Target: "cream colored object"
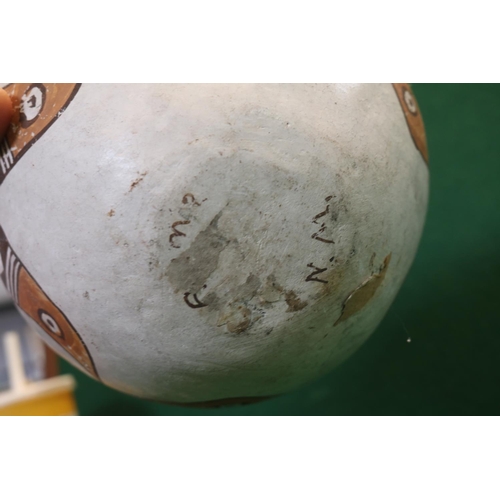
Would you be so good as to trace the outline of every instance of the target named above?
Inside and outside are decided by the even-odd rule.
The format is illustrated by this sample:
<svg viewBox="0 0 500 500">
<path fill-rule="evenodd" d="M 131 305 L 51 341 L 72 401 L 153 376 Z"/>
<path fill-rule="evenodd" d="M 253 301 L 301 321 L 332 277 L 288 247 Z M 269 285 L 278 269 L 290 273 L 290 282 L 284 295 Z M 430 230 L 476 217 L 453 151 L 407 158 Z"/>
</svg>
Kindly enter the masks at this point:
<svg viewBox="0 0 500 500">
<path fill-rule="evenodd" d="M 75 386 L 75 381 L 71 375 L 65 375 L 34 382 L 27 380 L 25 376 L 19 339 L 17 332 L 8 332 L 4 337 L 5 350 L 7 355 L 10 389 L 6 391 L 0 392 L 0 416 L 35 416 L 76 415 L 77 411 L 73 393 Z"/>
<path fill-rule="evenodd" d="M 182 403 L 274 395 L 289 391 L 323 374 L 348 357 L 368 338 L 388 310 L 412 263 L 422 231 L 427 205 L 429 174 L 420 130 L 418 108 L 408 89 L 399 94 L 391 84 L 305 84 L 107 85 L 55 86 L 46 83 L 44 89 L 10 87 L 26 110 L 14 147 L 3 159 L 7 172 L 0 188 L 0 224 L 5 234 L 4 276 L 24 314 L 54 350 L 87 373 L 122 391 L 152 399 Z"/>
</svg>

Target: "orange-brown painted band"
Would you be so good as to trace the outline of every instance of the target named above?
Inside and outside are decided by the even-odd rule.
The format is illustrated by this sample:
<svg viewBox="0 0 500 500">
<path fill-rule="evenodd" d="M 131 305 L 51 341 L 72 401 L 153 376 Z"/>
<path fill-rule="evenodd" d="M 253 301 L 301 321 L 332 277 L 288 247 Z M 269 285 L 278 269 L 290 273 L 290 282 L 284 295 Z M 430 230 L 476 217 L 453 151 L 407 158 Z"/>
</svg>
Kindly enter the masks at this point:
<svg viewBox="0 0 500 500">
<path fill-rule="evenodd" d="M 72 83 L 68 84 L 47 83 L 43 84 L 18 83 L 7 85 L 4 89 L 11 99 L 14 109 L 14 113 L 6 135 L 0 142 L 0 185 L 13 167 L 38 139 L 43 135 L 65 110 L 80 88 L 81 84 Z"/>
<path fill-rule="evenodd" d="M 27 270 L 17 255 L 12 249 L 2 228 L 0 226 L 0 257 L 2 266 L 1 277 L 5 286 L 20 309 L 24 312 L 51 338 L 56 342 L 91 375 L 99 378 L 90 354 L 85 344 L 69 320 L 64 314 L 45 293 L 40 286 Z"/>
<path fill-rule="evenodd" d="M 411 135 L 415 145 L 422 155 L 423 158 L 427 165 L 429 157 L 424 125 L 421 113 L 416 99 L 409 85 L 405 83 L 392 83 L 401 106 Z"/>
</svg>

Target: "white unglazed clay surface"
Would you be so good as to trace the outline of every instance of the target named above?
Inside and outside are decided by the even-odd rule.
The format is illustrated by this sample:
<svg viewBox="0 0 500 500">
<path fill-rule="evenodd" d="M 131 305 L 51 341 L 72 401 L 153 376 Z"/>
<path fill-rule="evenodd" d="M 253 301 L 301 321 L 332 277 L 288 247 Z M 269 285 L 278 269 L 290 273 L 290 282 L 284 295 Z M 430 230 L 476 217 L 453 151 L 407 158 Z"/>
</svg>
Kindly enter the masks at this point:
<svg viewBox="0 0 500 500">
<path fill-rule="evenodd" d="M 111 85 L 83 84 L 67 109 L 11 171 L 0 188 L 0 223 L 21 261 L 51 300 L 63 311 L 86 344 L 102 382 L 125 392 L 152 399 L 185 403 L 237 397 L 277 395 L 326 373 L 356 350 L 376 328 L 392 302 L 412 263 L 423 228 L 428 196 L 428 168 L 413 141 L 395 91 L 390 84 L 227 84 Z M 372 298 L 360 310 L 340 322 L 343 305 L 352 292 L 379 272 L 388 255 L 391 259 Z M 57 352 L 72 362 L 64 350 L 37 327 L 40 334 Z"/>
</svg>

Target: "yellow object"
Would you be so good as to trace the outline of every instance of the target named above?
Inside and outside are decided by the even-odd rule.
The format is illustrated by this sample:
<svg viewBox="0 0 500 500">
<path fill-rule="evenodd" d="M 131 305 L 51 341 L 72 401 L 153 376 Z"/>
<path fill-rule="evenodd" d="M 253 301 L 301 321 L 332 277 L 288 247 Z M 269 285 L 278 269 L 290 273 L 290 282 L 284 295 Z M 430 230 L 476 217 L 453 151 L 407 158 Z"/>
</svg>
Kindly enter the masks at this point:
<svg viewBox="0 0 500 500">
<path fill-rule="evenodd" d="M 0 416 L 36 416 L 77 415 L 77 408 L 73 393 L 75 386 L 74 378 L 70 375 L 64 375 L 30 383 L 25 377 L 18 334 L 14 332 L 8 332 L 5 336 L 5 345 L 7 356 L 10 384 L 10 390 L 0 393 Z"/>
</svg>

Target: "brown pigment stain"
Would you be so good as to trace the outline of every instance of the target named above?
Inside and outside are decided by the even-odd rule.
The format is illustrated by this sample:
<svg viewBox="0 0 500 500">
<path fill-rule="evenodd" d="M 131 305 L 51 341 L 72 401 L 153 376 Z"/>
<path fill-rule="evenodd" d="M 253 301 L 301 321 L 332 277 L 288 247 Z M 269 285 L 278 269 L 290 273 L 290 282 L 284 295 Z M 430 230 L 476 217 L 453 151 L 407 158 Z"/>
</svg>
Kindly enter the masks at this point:
<svg viewBox="0 0 500 500">
<path fill-rule="evenodd" d="M 283 294 L 288 307 L 287 312 L 295 312 L 301 310 L 307 306 L 308 302 L 300 299 L 294 291 L 285 291 L 281 285 L 277 283 L 275 277 L 272 273 L 267 279 L 259 295 L 260 305 L 264 305 L 276 302 L 282 300 Z"/>
<path fill-rule="evenodd" d="M 335 324 L 335 326 L 344 321 L 361 310 L 372 298 L 383 281 L 391 259 L 391 254 L 386 256 L 386 257 L 378 273 L 374 274 L 366 280 L 348 296 L 343 305 L 342 312 Z"/>
<path fill-rule="evenodd" d="M 303 301 L 298 297 L 294 291 L 287 291 L 285 294 L 285 299 L 288 306 L 288 308 L 285 312 L 295 312 L 300 310 L 307 306 L 308 302 L 307 301 Z"/>
<path fill-rule="evenodd" d="M 113 217 L 115 215 L 115 211 L 116 210 L 112 209 L 106 214 L 110 217 Z"/>
<path fill-rule="evenodd" d="M 251 310 L 245 307 L 243 307 L 233 313 L 226 323 L 226 327 L 229 332 L 234 333 L 241 333 L 245 331 L 249 327 L 251 323 Z"/>
<path fill-rule="evenodd" d="M 131 183 L 129 191 L 130 192 L 141 182 L 142 182 L 147 172 L 143 172 L 145 173 L 141 173 L 140 176 Z"/>
</svg>

